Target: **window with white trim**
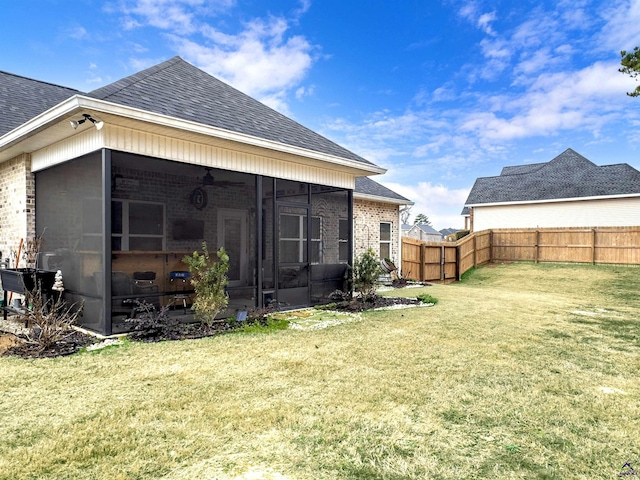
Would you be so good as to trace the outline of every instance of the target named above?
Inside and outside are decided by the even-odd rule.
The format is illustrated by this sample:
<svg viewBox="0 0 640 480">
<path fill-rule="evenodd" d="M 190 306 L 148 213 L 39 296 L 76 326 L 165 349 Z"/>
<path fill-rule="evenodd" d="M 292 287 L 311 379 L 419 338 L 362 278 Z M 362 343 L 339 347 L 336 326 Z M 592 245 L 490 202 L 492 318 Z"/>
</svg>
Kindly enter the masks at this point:
<svg viewBox="0 0 640 480">
<path fill-rule="evenodd" d="M 307 261 L 305 244 L 307 239 L 307 224 L 305 215 L 285 214 L 280 214 L 280 250 L 279 254 L 281 263 L 302 263 Z M 314 264 L 322 262 L 322 248 L 321 227 L 322 221 L 321 217 L 311 217 L 312 232 L 310 242 L 311 256 L 310 263 Z"/>
<path fill-rule="evenodd" d="M 160 251 L 165 250 L 165 205 L 161 203 L 118 199 L 112 201 L 112 251 Z"/>
<path fill-rule="evenodd" d="M 392 224 L 389 222 L 380 222 L 380 243 L 379 241 L 380 248 L 380 259 L 391 258 L 391 238 Z"/>
</svg>

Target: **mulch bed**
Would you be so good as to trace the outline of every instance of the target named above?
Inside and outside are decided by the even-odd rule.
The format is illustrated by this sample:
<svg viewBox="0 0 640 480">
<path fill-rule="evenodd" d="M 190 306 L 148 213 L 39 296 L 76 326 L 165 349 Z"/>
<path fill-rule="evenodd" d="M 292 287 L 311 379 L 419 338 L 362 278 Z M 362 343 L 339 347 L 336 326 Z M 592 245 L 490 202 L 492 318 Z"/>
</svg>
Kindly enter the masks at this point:
<svg viewBox="0 0 640 480">
<path fill-rule="evenodd" d="M 399 305 L 417 305 L 421 303 L 418 299 L 414 298 L 394 297 L 386 297 L 376 296 L 365 301 L 357 298 L 348 301 L 336 302 L 335 304 L 331 304 L 330 309 L 334 310 L 350 312 L 360 312 L 379 308 L 396 306 Z"/>
<path fill-rule="evenodd" d="M 94 336 L 78 331 L 74 331 L 64 339 L 55 343 L 48 348 L 43 350 L 37 345 L 29 343 L 23 333 L 12 333 L 0 331 L 0 356 L 14 355 L 23 358 L 50 358 L 74 354 L 83 348 L 100 341 Z M 236 328 L 237 324 L 233 325 L 226 321 L 215 322 L 212 326 L 201 323 L 182 323 L 173 321 L 151 324 L 132 324 L 133 330 L 128 335 L 133 341 L 152 342 L 172 340 L 197 339 L 226 333 Z M 328 309 L 348 312 L 361 312 L 378 308 L 402 305 L 417 305 L 421 302 L 415 298 L 391 297 L 375 296 L 364 301 L 359 298 L 335 302 L 330 305 Z M 254 312 L 245 323 L 258 322 L 266 322 L 266 317 L 262 314 L 272 312 L 272 310 Z"/>
<path fill-rule="evenodd" d="M 52 344 L 49 348 L 43 349 L 38 345 L 28 342 L 26 338 L 20 334 L 14 334 L 8 333 L 4 334 L 0 333 L 1 342 L 0 342 L 0 356 L 7 355 L 5 356 L 14 355 L 25 359 L 32 358 L 51 358 L 69 355 L 76 353 L 82 348 L 98 341 L 96 337 L 77 331 L 73 331 L 65 338 Z M 1 346 L 4 345 L 4 350 Z"/>
</svg>

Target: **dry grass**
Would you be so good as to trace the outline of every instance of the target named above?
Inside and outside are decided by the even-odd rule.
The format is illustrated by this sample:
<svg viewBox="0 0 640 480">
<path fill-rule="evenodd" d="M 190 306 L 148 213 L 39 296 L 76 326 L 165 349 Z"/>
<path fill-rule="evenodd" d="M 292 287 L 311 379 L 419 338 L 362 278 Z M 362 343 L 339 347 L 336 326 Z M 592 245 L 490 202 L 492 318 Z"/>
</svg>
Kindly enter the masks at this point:
<svg viewBox="0 0 640 480">
<path fill-rule="evenodd" d="M 626 462 L 640 468 L 640 385 L 638 381 L 640 338 L 637 319 L 640 270 L 635 268 L 517 264 L 475 270 L 464 283 L 401 291 L 409 297 L 426 291 L 440 300 L 436 307 L 364 313 L 361 320 L 319 330 L 285 330 L 266 335 L 235 335 L 191 341 L 127 345 L 54 360 L 0 359 L 2 393 L 0 397 L 0 479 L 212 479 L 251 478 L 278 479 L 615 478 Z"/>
</svg>

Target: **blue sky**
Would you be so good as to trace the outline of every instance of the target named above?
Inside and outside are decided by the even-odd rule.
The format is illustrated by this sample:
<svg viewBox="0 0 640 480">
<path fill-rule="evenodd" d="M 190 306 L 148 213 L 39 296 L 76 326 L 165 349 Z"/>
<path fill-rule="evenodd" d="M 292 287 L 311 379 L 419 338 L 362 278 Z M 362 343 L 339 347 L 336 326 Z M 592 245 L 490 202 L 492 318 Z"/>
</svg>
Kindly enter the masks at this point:
<svg viewBox="0 0 640 480">
<path fill-rule="evenodd" d="M 414 201 L 413 214 L 426 213 L 436 228 L 463 227 L 460 211 L 476 177 L 498 175 L 503 166 L 548 161 L 570 147 L 599 165 L 626 162 L 640 170 L 640 100 L 624 94 L 636 87 L 634 81 L 618 72 L 620 51 L 640 44 L 640 0 L 557 0 L 553 1 L 411 0 L 398 1 L 354 0 L 173 0 L 37 0 L 31 2 L 1 1 L 0 70 L 89 91 L 177 55 L 388 170 L 385 175 L 373 178 Z"/>
</svg>

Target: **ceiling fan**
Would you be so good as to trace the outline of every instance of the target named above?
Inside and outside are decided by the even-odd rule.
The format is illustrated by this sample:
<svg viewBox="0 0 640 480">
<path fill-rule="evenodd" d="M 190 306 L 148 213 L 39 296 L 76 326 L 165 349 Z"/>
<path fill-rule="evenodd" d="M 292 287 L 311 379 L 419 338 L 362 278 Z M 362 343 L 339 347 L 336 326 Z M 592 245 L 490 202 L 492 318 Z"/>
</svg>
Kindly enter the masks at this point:
<svg viewBox="0 0 640 480">
<path fill-rule="evenodd" d="M 206 173 L 202 178 L 201 187 L 208 187 L 227 188 L 232 187 L 243 186 L 246 184 L 243 182 L 233 181 L 217 180 L 217 182 L 211 173 L 212 167 L 205 167 Z"/>
</svg>

